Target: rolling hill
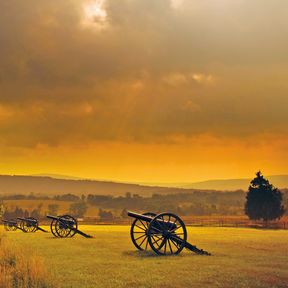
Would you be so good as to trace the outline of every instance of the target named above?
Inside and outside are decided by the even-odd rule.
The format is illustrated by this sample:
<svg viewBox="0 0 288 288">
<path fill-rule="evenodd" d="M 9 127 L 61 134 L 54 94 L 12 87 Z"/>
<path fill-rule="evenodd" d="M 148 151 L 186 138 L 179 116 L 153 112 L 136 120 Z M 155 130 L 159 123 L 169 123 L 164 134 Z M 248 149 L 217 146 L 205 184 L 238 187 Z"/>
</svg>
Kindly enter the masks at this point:
<svg viewBox="0 0 288 288">
<path fill-rule="evenodd" d="M 227 191 L 233 191 L 241 189 L 246 191 L 249 185 L 250 179 L 238 179 L 216 180 L 211 180 L 200 182 L 190 183 L 144 184 L 121 183 L 106 181 L 93 180 L 77 178 L 72 179 L 67 176 L 63 180 L 59 174 L 56 178 L 49 176 L 0 175 L 0 195 L 23 194 L 28 194 L 33 193 L 36 195 L 45 195 L 47 196 L 65 194 L 70 193 L 80 195 L 94 194 L 103 195 L 125 195 L 128 191 L 132 194 L 138 194 L 144 196 L 149 196 L 155 193 L 167 194 L 172 193 L 187 193 L 201 190 L 203 192 L 208 190 Z M 269 176 L 268 178 L 275 187 L 282 188 L 288 188 L 288 175 Z"/>
<path fill-rule="evenodd" d="M 231 191 L 241 189 L 245 191 L 248 189 L 251 179 L 246 178 L 242 179 L 218 179 L 192 183 L 178 183 L 168 185 L 171 187 L 179 187 L 189 189 L 197 189 L 214 190 Z M 288 188 L 288 175 L 272 175 L 274 176 L 269 176 L 267 177 L 271 184 L 278 188 Z"/>
<path fill-rule="evenodd" d="M 48 195 L 46 196 L 65 194 L 69 193 L 79 195 L 95 194 L 102 195 L 125 195 L 128 191 L 132 194 L 146 195 L 149 196 L 155 193 L 172 193 L 194 191 L 194 189 L 189 189 L 170 187 L 156 187 L 134 184 L 110 182 L 108 181 L 84 180 L 62 179 L 45 176 L 20 176 L 0 175 L 0 195 L 23 194 L 28 194 L 33 193 L 36 195 Z"/>
</svg>

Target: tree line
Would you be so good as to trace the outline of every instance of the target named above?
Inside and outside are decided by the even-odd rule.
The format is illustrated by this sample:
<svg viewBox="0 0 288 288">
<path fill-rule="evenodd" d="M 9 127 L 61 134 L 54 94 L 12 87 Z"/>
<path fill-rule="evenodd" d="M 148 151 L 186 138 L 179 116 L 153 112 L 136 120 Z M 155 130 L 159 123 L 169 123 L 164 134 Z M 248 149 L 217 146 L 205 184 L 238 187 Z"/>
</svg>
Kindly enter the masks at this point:
<svg viewBox="0 0 288 288">
<path fill-rule="evenodd" d="M 4 210 L 4 218 L 10 218 L 30 216 L 37 218 L 43 217 L 47 214 L 56 215 L 60 212 L 60 205 L 56 202 L 65 201 L 71 203 L 67 212 L 77 217 L 85 217 L 88 207 L 93 206 L 98 208 L 98 215 L 93 215 L 105 220 L 110 220 L 116 217 L 126 218 L 127 210 L 147 211 L 156 213 L 166 211 L 173 212 L 181 216 L 226 216 L 241 215 L 245 214 L 252 219 L 256 220 L 261 219 L 265 221 L 278 218 L 284 215 L 285 211 L 284 206 L 288 207 L 288 190 L 285 189 L 281 191 L 274 187 L 263 176 L 260 171 L 252 181 L 247 193 L 241 190 L 235 191 L 197 191 L 186 193 L 164 194 L 154 194 L 149 197 L 145 197 L 128 192 L 124 196 L 100 195 L 91 194 L 78 196 L 79 195 L 69 194 L 56 195 L 52 197 L 42 196 L 37 197 L 33 194 L 25 195 L 18 194 L 1 197 L 0 201 L 11 200 L 32 200 L 36 199 L 40 200 L 55 200 L 56 203 L 48 204 L 48 209 L 43 210 L 43 203 L 31 211 L 23 210 L 17 206 L 13 211 Z M 264 216 L 262 217 L 263 211 L 266 211 Z"/>
</svg>

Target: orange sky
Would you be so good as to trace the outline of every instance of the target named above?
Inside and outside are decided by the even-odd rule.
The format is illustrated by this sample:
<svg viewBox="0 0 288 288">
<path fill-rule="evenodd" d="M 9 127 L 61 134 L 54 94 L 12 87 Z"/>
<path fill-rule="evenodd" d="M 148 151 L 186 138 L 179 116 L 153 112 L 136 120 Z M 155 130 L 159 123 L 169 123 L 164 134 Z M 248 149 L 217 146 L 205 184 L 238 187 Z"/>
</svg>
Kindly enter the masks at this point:
<svg viewBox="0 0 288 288">
<path fill-rule="evenodd" d="M 0 1 L 0 174 L 27 174 L 50 173 L 85 177 L 89 178 L 136 182 L 188 182 L 219 178 L 232 178 L 253 177 L 255 172 L 261 169 L 265 175 L 287 174 L 288 113 L 288 69 L 287 38 L 288 24 L 286 17 L 287 1 L 209 0 L 205 1 L 183 0 L 102 0 L 84 1 L 74 0 L 52 1 L 38 0 L 24 1 Z"/>
</svg>

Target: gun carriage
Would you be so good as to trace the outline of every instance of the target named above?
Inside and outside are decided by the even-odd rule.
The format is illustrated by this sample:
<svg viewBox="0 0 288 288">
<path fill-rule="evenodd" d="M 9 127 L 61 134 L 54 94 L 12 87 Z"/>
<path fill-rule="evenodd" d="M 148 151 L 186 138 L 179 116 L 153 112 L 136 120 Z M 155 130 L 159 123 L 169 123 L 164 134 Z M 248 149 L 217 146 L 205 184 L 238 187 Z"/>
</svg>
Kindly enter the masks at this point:
<svg viewBox="0 0 288 288">
<path fill-rule="evenodd" d="M 20 220 L 20 226 L 22 231 L 24 232 L 33 233 L 39 230 L 40 231 L 47 233 L 49 232 L 43 229 L 44 228 L 39 227 L 39 223 L 38 220 L 32 217 L 23 218 L 19 217 L 16 218 L 19 220 Z"/>
<path fill-rule="evenodd" d="M 50 226 L 51 231 L 54 236 L 60 238 L 66 238 L 75 236 L 75 234 L 78 234 L 86 238 L 93 238 L 92 236 L 87 234 L 83 232 L 78 229 L 78 223 L 76 219 L 70 215 L 54 216 L 47 215 L 47 218 L 52 220 Z"/>
<path fill-rule="evenodd" d="M 7 231 L 16 231 L 17 229 L 22 231 L 25 232 L 19 225 L 18 227 L 18 221 L 14 219 L 9 219 L 11 220 L 2 220 L 2 221 L 4 225 L 4 229 Z"/>
<path fill-rule="evenodd" d="M 157 215 L 153 213 L 149 213 L 139 214 L 134 212 L 128 211 L 128 216 L 135 218 L 131 226 L 130 233 L 132 242 L 138 250 L 148 250 L 149 246 L 157 255 L 173 255 L 178 254 L 185 248 L 197 254 L 204 255 L 211 255 L 210 253 L 198 248 L 187 241 L 187 231 L 184 223 L 179 216 L 172 213 L 162 213 Z"/>
</svg>

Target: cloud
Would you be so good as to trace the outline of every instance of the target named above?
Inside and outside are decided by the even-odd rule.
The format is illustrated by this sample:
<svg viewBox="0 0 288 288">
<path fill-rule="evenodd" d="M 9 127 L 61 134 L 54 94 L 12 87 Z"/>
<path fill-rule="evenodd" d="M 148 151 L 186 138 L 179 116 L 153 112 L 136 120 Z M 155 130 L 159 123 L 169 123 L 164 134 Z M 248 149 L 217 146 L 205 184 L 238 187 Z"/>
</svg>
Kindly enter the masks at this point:
<svg viewBox="0 0 288 288">
<path fill-rule="evenodd" d="M 288 29 L 285 16 L 281 11 L 280 16 L 271 20 L 265 16 L 279 10 L 274 4 L 255 1 L 221 1 L 223 5 L 219 7 L 212 1 L 123 0 L 89 1 L 68 0 L 58 1 L 31 0 L 31 6 L 19 0 L 0 2 L 0 118 L 4 120 L 1 124 L 0 137 L 8 145 L 34 147 L 38 145 L 58 145 L 97 141 L 135 141 L 140 143 L 169 142 L 173 134 L 184 138 L 208 133 L 220 137 L 247 137 L 256 131 L 265 132 L 277 131 L 282 133 L 287 132 L 287 93 L 286 68 L 288 43 L 281 31 Z M 287 5 L 281 2 L 282 12 Z M 178 9 L 176 14 L 170 7 Z M 256 9 L 261 5 L 261 13 Z"/>
<path fill-rule="evenodd" d="M 174 86 L 197 83 L 200 84 L 207 85 L 211 84 L 215 82 L 215 77 L 210 74 L 198 73 L 186 73 L 174 72 L 176 73 L 171 73 L 167 75 L 166 75 L 162 78 L 163 82 L 164 82 L 170 85 Z"/>
<path fill-rule="evenodd" d="M 170 4 L 173 9 L 178 9 L 182 7 L 184 3 L 184 0 L 170 0 Z"/>
<path fill-rule="evenodd" d="M 107 12 L 105 8 L 105 0 L 95 0 L 83 4 L 83 16 L 82 25 L 86 28 L 90 28 L 98 30 L 101 30 L 107 28 L 109 23 L 108 22 Z"/>
<path fill-rule="evenodd" d="M 167 83 L 168 84 L 175 86 L 186 84 L 189 82 L 189 77 L 188 79 L 187 75 L 180 73 L 172 73 L 168 75 L 163 77 L 163 81 Z"/>
</svg>

